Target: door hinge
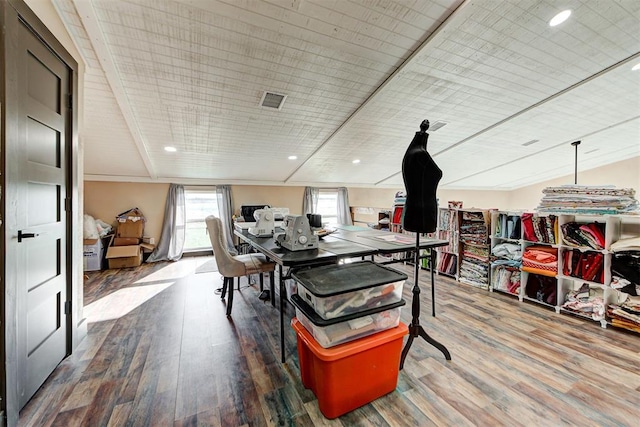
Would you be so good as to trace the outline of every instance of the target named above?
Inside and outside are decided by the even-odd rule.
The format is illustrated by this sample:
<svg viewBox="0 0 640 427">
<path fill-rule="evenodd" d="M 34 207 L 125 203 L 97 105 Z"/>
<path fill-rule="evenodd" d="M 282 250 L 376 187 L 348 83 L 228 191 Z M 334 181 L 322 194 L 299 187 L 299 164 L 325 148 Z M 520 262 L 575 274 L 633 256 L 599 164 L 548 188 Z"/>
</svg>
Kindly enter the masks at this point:
<svg viewBox="0 0 640 427">
<path fill-rule="evenodd" d="M 71 199 L 70 197 L 66 197 L 64 200 L 65 206 L 64 205 L 65 212 L 71 212 Z"/>
<path fill-rule="evenodd" d="M 67 104 L 69 109 L 72 109 L 73 107 L 73 96 L 71 93 L 67 95 Z"/>
<path fill-rule="evenodd" d="M 72 301 L 70 300 L 68 301 L 66 301 L 64 305 L 64 314 L 67 315 L 71 314 L 72 305 Z"/>
</svg>

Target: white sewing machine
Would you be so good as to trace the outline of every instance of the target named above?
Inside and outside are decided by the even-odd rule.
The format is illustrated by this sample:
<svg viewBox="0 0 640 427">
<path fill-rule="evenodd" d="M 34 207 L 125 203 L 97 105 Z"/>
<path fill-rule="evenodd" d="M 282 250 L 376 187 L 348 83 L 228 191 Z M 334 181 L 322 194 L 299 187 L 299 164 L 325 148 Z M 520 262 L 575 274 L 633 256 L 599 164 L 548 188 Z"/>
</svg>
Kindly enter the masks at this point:
<svg viewBox="0 0 640 427">
<path fill-rule="evenodd" d="M 259 237 L 268 237 L 273 236 L 275 227 L 275 216 L 273 210 L 269 208 L 265 208 L 254 211 L 254 218 L 256 221 L 254 226 L 248 228 L 248 232 L 253 235 Z"/>
<path fill-rule="evenodd" d="M 305 215 L 286 215 L 283 220 L 282 227 L 284 230 L 284 234 L 281 234 L 276 237 L 276 243 L 282 247 L 289 250 L 294 251 L 314 249 L 318 248 L 318 236 L 312 232 L 308 219 Z"/>
</svg>

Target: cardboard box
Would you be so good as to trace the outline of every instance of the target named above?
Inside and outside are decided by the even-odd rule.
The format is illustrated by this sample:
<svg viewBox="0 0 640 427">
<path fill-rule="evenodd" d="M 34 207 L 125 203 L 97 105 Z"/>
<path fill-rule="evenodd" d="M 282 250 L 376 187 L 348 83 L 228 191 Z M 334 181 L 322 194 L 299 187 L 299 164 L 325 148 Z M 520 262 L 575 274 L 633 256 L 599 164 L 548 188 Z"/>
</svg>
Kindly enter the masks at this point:
<svg viewBox="0 0 640 427">
<path fill-rule="evenodd" d="M 108 261 L 108 265 L 110 269 L 135 267 L 140 266 L 142 262 L 142 248 L 138 245 L 132 245 L 128 246 L 112 246 L 107 249 L 106 258 Z"/>
<path fill-rule="evenodd" d="M 102 269 L 102 263 L 104 252 L 104 247 L 101 239 L 85 239 L 83 242 L 83 271 L 98 271 Z"/>
<path fill-rule="evenodd" d="M 137 207 L 116 216 L 117 221 L 116 238 L 133 238 L 142 239 L 144 231 L 144 225 L 145 219 L 141 212 Z"/>
<path fill-rule="evenodd" d="M 113 246 L 127 246 L 136 245 L 140 243 L 140 239 L 133 237 L 115 237 L 113 241 Z"/>
</svg>

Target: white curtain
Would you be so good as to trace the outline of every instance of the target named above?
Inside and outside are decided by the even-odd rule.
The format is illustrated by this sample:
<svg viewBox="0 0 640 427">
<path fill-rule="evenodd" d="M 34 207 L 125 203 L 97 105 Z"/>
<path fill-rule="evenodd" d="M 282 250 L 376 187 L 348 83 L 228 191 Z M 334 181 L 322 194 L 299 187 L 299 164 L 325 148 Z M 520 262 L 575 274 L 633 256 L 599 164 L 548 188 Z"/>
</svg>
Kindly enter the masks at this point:
<svg viewBox="0 0 640 427">
<path fill-rule="evenodd" d="M 230 185 L 217 185 L 216 190 L 218 209 L 223 228 L 223 232 L 229 253 L 237 254 L 233 240 L 233 208 Z"/>
<path fill-rule="evenodd" d="M 169 188 L 165 209 L 163 224 L 160 238 L 158 244 L 146 262 L 153 262 L 165 260 L 176 261 L 180 259 L 183 253 L 185 238 L 186 217 L 185 194 L 183 185 L 171 184 Z"/>
<path fill-rule="evenodd" d="M 308 213 L 316 213 L 317 208 L 318 204 L 319 194 L 319 188 L 313 187 L 305 187 L 303 202 L 303 206 L 302 213 L 304 215 Z"/>
<path fill-rule="evenodd" d="M 348 196 L 348 191 L 346 187 L 340 187 L 338 190 L 337 204 L 338 212 L 337 218 L 339 224 L 346 225 L 352 225 L 349 201 Z"/>
</svg>

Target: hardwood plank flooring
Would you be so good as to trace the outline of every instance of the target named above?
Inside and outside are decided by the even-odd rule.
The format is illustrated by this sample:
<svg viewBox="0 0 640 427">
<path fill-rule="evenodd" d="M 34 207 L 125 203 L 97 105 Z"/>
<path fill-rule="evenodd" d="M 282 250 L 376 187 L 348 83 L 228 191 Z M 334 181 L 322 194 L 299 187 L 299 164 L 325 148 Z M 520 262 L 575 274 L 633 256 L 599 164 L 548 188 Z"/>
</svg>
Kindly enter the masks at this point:
<svg viewBox="0 0 640 427">
<path fill-rule="evenodd" d="M 88 335 L 74 354 L 63 361 L 20 414 L 19 426 L 406 426 L 550 426 L 569 425 L 638 426 L 640 421 L 640 335 L 559 313 L 531 302 L 518 302 L 513 296 L 485 291 L 438 276 L 436 285 L 437 317 L 430 316 L 429 272 L 420 271 L 422 322 L 426 332 L 448 348 L 453 358 L 447 362 L 441 352 L 418 337 L 413 343 L 395 391 L 332 421 L 323 417 L 314 394 L 301 384 L 295 332 L 287 326 L 285 336 L 287 363 L 279 363 L 279 311 L 258 299 L 258 285 L 249 286 L 243 278 L 241 291 L 235 291 L 232 319 L 225 317 L 225 303 L 213 291 L 223 283 L 218 272 L 195 274 L 196 267 L 212 258 L 186 258 L 178 262 L 146 264 L 138 268 L 89 273 L 85 285 L 85 315 L 88 321 Z M 413 268 L 394 264 L 409 276 L 403 292 L 408 304 L 402 310 L 402 321 L 409 324 Z M 295 313 L 290 306 L 286 311 L 287 323 Z"/>
</svg>

